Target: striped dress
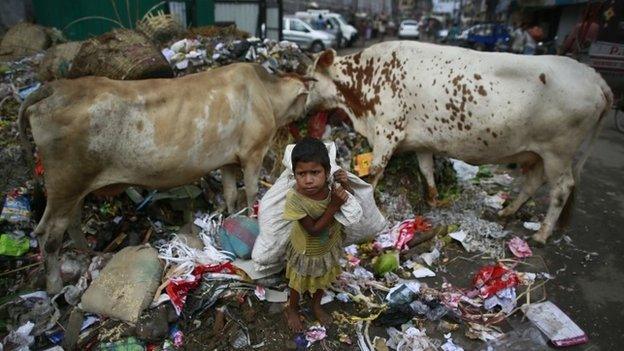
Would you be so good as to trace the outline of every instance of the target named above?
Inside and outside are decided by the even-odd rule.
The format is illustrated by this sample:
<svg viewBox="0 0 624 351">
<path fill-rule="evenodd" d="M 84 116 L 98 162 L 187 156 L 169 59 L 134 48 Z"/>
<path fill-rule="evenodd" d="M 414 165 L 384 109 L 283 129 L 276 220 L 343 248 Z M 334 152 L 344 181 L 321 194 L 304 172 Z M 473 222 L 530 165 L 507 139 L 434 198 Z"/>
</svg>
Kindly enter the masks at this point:
<svg viewBox="0 0 624 351">
<path fill-rule="evenodd" d="M 289 281 L 289 287 L 300 293 L 308 292 L 312 294 L 318 289 L 326 289 L 338 276 L 341 272 L 339 262 L 342 252 L 342 244 L 343 240 L 342 225 L 334 219 L 321 235 L 315 236 L 309 235 L 298 220 L 308 216 L 316 220 L 322 216 L 330 202 L 330 194 L 326 199 L 318 201 L 299 194 L 294 188 L 287 193 L 283 219 L 293 222 L 286 254 L 286 276 Z"/>
</svg>

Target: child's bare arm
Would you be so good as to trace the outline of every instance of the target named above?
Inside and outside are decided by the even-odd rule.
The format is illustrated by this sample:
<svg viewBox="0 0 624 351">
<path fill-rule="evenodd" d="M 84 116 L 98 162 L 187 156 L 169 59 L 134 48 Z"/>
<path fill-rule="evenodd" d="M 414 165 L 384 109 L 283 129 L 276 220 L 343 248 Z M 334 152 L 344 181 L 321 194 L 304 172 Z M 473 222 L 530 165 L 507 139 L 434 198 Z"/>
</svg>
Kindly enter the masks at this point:
<svg viewBox="0 0 624 351">
<path fill-rule="evenodd" d="M 333 216 L 347 200 L 347 192 L 342 188 L 333 187 L 332 190 L 330 203 L 322 216 L 315 220 L 311 217 L 307 216 L 299 220 L 300 223 L 303 227 L 310 235 L 315 236 L 322 234 L 323 230 L 327 228 L 332 222 Z"/>
</svg>

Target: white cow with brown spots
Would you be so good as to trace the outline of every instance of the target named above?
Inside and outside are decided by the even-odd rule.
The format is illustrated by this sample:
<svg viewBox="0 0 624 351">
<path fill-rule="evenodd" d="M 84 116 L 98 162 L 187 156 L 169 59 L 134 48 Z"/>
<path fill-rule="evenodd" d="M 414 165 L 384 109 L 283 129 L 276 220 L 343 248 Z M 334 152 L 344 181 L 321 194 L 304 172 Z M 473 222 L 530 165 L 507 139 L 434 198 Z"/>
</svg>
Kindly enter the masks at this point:
<svg viewBox="0 0 624 351">
<path fill-rule="evenodd" d="M 99 77 L 90 77 L 52 82 L 28 97 L 20 110 L 20 132 L 26 148 L 31 148 L 26 139 L 26 128 L 30 121 L 33 137 L 44 166 L 47 204 L 44 214 L 35 231 L 39 235 L 47 273 L 47 291 L 58 292 L 61 288 L 58 255 L 64 233 L 72 221 L 79 217 L 83 199 L 89 192 L 118 192 L 130 185 L 160 189 L 165 189 L 193 182 L 214 169 L 223 168 L 224 194 L 232 212 L 236 194 L 236 165 L 242 166 L 248 205 L 254 201 L 258 188 L 257 184 L 262 161 L 276 130 L 303 114 L 307 95 L 305 79 L 294 76 L 277 77 L 269 74 L 259 65 L 245 63 L 232 65 L 175 79 L 158 79 L 135 81 L 117 81 Z M 83 233 L 75 228 L 68 231 L 75 244 L 83 248 L 87 246 Z"/>
<path fill-rule="evenodd" d="M 433 176 L 433 153 L 453 157 L 474 164 L 503 163 L 518 163 L 528 170 L 522 191 L 514 201 L 500 212 L 501 217 L 512 215 L 529 199 L 542 184 L 549 183 L 551 201 L 540 231 L 533 236 L 536 241 L 545 243 L 569 198 L 591 145 L 599 132 L 602 119 L 612 105 L 613 95 L 603 79 L 591 68 L 566 57 L 548 56 L 524 56 L 502 53 L 484 53 L 461 48 L 414 42 L 398 41 L 376 44 L 354 55 L 337 57 L 333 51 L 326 51 L 318 56 L 310 71 L 318 81 L 311 87 L 308 104 L 325 108 L 341 108 L 349 115 L 357 132 L 365 136 L 373 148 L 374 184 L 378 181 L 388 161 L 395 151 L 409 150 L 417 153 L 421 170 L 427 180 L 431 202 L 437 194 Z M 589 134 L 588 148 L 573 169 L 573 157 Z"/>
</svg>

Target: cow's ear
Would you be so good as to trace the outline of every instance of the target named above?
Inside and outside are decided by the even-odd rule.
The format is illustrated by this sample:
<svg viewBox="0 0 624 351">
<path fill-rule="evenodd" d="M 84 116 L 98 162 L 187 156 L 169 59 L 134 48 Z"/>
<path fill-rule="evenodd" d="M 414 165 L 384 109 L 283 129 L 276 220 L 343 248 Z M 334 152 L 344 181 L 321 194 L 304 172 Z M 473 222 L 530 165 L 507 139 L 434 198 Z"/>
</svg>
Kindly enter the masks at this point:
<svg viewBox="0 0 624 351">
<path fill-rule="evenodd" d="M 317 60 L 315 65 L 317 70 L 326 69 L 332 65 L 336 54 L 335 50 L 331 49 L 327 49 L 318 56 Z"/>
</svg>

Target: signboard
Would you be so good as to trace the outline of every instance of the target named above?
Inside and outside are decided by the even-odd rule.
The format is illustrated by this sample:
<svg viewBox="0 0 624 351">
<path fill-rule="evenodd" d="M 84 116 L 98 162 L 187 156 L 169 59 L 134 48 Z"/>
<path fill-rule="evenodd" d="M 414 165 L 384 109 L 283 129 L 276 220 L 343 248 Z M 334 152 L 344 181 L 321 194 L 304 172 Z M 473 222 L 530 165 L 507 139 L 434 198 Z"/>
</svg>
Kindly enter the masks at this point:
<svg viewBox="0 0 624 351">
<path fill-rule="evenodd" d="M 590 65 L 596 69 L 602 71 L 620 74 L 624 73 L 624 16 L 621 15 L 624 13 L 624 2 L 612 0 L 607 2 L 603 8 L 602 16 L 603 22 L 598 35 L 598 40 L 592 44 L 589 51 Z"/>
<path fill-rule="evenodd" d="M 591 66 L 598 70 L 603 71 L 619 72 L 624 73 L 624 43 L 620 43 L 597 41 L 592 44 L 589 51 L 590 65 Z"/>
</svg>

